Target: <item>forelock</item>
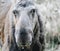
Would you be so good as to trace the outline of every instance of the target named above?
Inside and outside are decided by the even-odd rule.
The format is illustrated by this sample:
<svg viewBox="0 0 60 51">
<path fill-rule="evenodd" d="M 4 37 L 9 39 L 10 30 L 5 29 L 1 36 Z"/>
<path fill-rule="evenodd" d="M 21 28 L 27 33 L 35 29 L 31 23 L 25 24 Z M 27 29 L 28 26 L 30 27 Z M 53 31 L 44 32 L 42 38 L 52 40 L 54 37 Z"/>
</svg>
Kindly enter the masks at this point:
<svg viewBox="0 0 60 51">
<path fill-rule="evenodd" d="M 34 5 L 33 1 L 27 0 L 20 0 L 22 1 L 18 2 L 17 7 L 27 7 L 31 5 Z"/>
</svg>

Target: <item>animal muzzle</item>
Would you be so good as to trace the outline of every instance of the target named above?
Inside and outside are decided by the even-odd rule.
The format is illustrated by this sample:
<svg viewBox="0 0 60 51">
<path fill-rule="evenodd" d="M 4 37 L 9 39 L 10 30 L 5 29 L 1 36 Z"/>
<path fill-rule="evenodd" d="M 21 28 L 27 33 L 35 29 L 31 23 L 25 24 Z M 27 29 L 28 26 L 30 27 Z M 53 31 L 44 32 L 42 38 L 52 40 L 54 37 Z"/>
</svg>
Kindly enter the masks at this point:
<svg viewBox="0 0 60 51">
<path fill-rule="evenodd" d="M 30 39 L 28 35 L 29 35 L 26 30 L 27 29 L 21 29 L 20 32 L 20 42 L 18 44 L 19 47 L 23 49 L 26 48 L 30 48 L 31 42 L 28 40 Z"/>
<path fill-rule="evenodd" d="M 27 43 L 23 42 L 21 43 L 17 46 L 21 49 L 30 49 L 31 46 L 30 43 Z M 23 45 L 23 43 L 24 43 L 24 44 Z"/>
</svg>

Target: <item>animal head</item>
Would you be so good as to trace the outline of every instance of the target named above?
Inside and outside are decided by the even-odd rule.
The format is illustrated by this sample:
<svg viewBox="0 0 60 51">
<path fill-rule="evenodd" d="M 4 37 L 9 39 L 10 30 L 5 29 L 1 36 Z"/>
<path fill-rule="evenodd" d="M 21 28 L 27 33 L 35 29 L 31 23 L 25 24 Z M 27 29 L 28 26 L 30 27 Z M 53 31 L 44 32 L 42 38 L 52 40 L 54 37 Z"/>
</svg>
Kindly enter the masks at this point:
<svg viewBox="0 0 60 51">
<path fill-rule="evenodd" d="M 39 25 L 37 24 L 38 22 L 38 16 L 39 18 L 37 11 L 37 9 L 34 3 L 29 0 L 27 1 L 22 1 L 18 2 L 16 6 L 14 8 L 13 12 L 15 19 L 15 33 L 14 34 L 17 46 L 19 47 L 24 46 L 22 47 L 27 47 L 31 45 L 34 37 L 34 34 L 37 32 L 34 33 L 34 29 L 36 32 L 35 27 L 36 29 L 36 25 Z"/>
</svg>

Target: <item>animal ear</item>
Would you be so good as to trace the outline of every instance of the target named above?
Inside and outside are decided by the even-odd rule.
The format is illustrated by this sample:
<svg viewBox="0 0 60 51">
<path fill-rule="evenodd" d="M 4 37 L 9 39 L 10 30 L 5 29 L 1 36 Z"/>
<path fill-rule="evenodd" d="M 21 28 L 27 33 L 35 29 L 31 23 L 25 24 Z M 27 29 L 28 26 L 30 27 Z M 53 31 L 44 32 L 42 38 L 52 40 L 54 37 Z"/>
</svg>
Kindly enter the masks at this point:
<svg viewBox="0 0 60 51">
<path fill-rule="evenodd" d="M 42 18 L 40 12 L 40 8 L 39 10 L 40 6 L 39 4 L 34 5 L 36 6 L 36 14 L 37 12 L 38 21 L 40 29 L 40 33 L 44 32 L 43 31 L 43 23 Z"/>
<path fill-rule="evenodd" d="M 40 29 L 40 33 L 43 33 L 43 22 L 40 15 L 39 11 L 37 9 L 37 13 L 38 21 Z"/>
<path fill-rule="evenodd" d="M 39 25 L 40 29 L 39 41 L 40 41 L 42 48 L 43 51 L 45 43 L 44 40 L 44 36 L 43 31 L 44 33 L 43 25 L 43 21 L 42 20 L 39 12 L 37 12 L 38 20 Z"/>
<path fill-rule="evenodd" d="M 43 31 L 44 33 L 43 25 L 43 21 L 41 15 L 40 17 L 40 12 L 37 10 L 38 21 L 40 29 L 39 32 L 40 30 L 40 35 L 39 40 L 41 44 L 44 44 L 44 36 Z"/>
</svg>

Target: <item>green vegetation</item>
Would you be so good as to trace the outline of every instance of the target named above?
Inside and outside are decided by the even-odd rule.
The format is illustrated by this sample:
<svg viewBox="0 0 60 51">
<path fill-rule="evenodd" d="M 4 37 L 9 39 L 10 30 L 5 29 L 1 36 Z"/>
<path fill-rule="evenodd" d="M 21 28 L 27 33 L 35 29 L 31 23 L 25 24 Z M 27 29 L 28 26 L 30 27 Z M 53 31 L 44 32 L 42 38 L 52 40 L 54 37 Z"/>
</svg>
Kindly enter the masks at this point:
<svg viewBox="0 0 60 51">
<path fill-rule="evenodd" d="M 0 47 L 0 51 L 3 51 L 1 49 Z"/>
</svg>

